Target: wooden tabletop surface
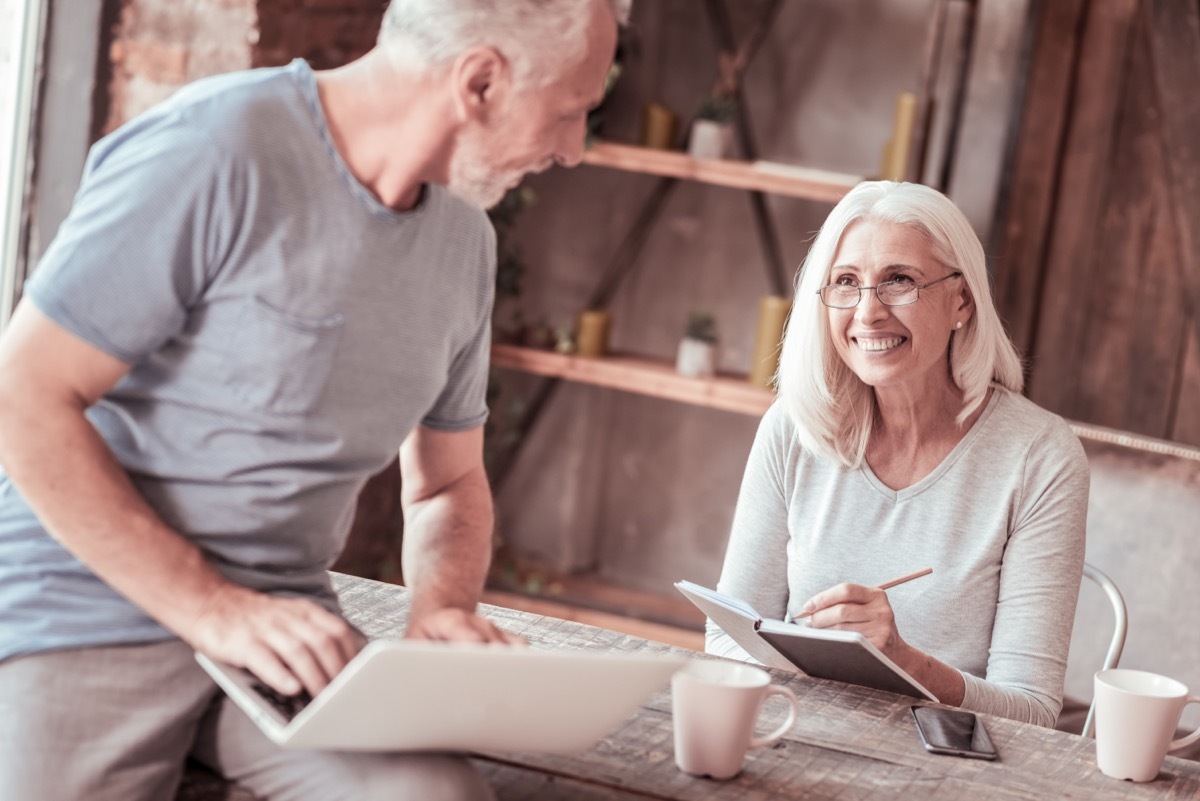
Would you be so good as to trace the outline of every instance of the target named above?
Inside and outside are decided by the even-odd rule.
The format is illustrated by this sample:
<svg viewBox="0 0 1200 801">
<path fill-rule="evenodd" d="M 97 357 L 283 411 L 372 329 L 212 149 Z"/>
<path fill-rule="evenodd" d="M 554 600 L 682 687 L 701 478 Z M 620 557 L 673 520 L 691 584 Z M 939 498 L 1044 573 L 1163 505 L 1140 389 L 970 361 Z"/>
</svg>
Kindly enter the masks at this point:
<svg viewBox="0 0 1200 801">
<path fill-rule="evenodd" d="M 749 751 L 743 772 L 728 782 L 690 777 L 674 766 L 669 688 L 664 686 L 624 726 L 586 752 L 576 755 L 480 754 L 474 763 L 489 779 L 500 801 L 629 801 L 636 799 L 733 799 L 737 801 L 899 799 L 927 801 L 1062 799 L 1200 799 L 1200 763 L 1168 757 L 1156 781 L 1142 784 L 1112 780 L 1096 769 L 1093 740 L 987 715 L 984 719 L 1001 757 L 994 762 L 928 754 L 920 745 L 908 711 L 912 699 L 879 691 L 772 670 L 774 681 L 792 688 L 800 700 L 801 714 L 791 733 L 773 746 Z M 699 659 L 712 657 L 604 629 L 494 606 L 481 606 L 480 612 L 506 630 L 519 633 L 540 647 L 681 653 Z M 407 590 L 398 586 L 334 573 L 334 583 L 348 618 L 370 637 L 400 637 L 408 611 Z"/>
</svg>

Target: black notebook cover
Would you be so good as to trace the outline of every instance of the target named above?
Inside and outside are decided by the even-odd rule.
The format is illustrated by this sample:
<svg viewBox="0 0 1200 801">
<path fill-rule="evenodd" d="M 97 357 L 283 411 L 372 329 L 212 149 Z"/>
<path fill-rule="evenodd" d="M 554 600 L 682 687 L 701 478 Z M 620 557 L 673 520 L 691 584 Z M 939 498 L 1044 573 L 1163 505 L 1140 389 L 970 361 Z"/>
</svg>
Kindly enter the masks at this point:
<svg viewBox="0 0 1200 801">
<path fill-rule="evenodd" d="M 794 669 L 810 676 L 869 687 L 937 702 L 937 698 L 875 647 L 867 638 L 857 632 L 832 629 L 818 629 L 795 623 L 763 619 L 746 603 L 691 582 L 681 581 L 674 586 L 754 658 L 767 666 Z"/>
</svg>

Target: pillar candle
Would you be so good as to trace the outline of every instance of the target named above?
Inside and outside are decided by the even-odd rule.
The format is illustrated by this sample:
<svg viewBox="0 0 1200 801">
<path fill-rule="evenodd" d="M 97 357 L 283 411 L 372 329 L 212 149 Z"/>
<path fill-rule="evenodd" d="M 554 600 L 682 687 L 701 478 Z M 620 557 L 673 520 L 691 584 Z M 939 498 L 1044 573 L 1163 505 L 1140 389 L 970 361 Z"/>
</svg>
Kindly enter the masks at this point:
<svg viewBox="0 0 1200 801">
<path fill-rule="evenodd" d="M 896 99 L 892 137 L 887 149 L 882 178 L 886 180 L 902 181 L 906 180 L 915 120 L 917 101 L 916 95 L 910 92 L 901 92 Z"/>
<path fill-rule="evenodd" d="M 790 301 L 786 298 L 771 295 L 764 297 L 760 302 L 758 322 L 752 358 L 749 380 L 754 385 L 770 388 L 778 366 L 779 351 L 786 319 L 791 306 Z"/>
<path fill-rule="evenodd" d="M 647 147 L 666 150 L 670 150 L 674 148 L 678 120 L 678 116 L 668 108 L 658 103 L 651 102 L 646 104 L 643 115 L 642 144 Z"/>
<path fill-rule="evenodd" d="M 607 349 L 607 341 L 610 318 L 608 311 L 588 309 L 580 313 L 577 323 L 577 353 L 581 356 L 598 357 L 604 355 Z"/>
</svg>

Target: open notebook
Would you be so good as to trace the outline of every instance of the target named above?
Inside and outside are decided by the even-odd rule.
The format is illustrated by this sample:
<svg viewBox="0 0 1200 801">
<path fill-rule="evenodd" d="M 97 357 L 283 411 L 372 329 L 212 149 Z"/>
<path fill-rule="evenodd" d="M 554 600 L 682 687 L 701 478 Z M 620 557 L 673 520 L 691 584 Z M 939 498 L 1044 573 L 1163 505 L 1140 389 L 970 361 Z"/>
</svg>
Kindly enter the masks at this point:
<svg viewBox="0 0 1200 801">
<path fill-rule="evenodd" d="M 802 672 L 807 675 L 875 688 L 937 702 L 937 698 L 878 649 L 865 637 L 857 632 L 831 629 L 820 629 L 786 621 L 764 620 L 748 603 L 688 581 L 679 581 L 674 586 L 752 657 L 768 666 Z"/>
<path fill-rule="evenodd" d="M 379 640 L 369 643 L 318 696 L 310 700 L 281 698 L 244 670 L 215 662 L 199 653 L 195 657 L 236 704 L 276 743 L 295 748 L 378 751 L 484 751 L 569 753 L 584 751 L 617 728 L 686 661 L 681 657 L 658 654 L 634 654 L 418 641 Z"/>
</svg>

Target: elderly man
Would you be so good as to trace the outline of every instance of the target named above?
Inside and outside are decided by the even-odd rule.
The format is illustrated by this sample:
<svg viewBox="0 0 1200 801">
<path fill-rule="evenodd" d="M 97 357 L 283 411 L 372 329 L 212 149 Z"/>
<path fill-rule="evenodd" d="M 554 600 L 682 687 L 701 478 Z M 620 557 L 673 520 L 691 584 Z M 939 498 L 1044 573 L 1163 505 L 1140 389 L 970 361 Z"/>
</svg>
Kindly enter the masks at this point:
<svg viewBox="0 0 1200 801">
<path fill-rule="evenodd" d="M 362 645 L 339 613 L 325 573 L 344 543 L 358 490 L 400 450 L 406 524 L 403 567 L 414 597 L 409 637 L 504 642 L 511 638 L 474 613 L 490 556 L 491 501 L 481 459 L 494 263 L 494 235 L 483 212 L 527 173 L 580 161 L 587 111 L 599 103 L 628 0 L 392 0 L 375 50 L 344 68 L 316 74 L 303 62 L 198 81 L 95 145 L 71 213 L 36 272 L 0 346 L 0 798 L 162 799 L 171 797 L 189 753 L 268 799 L 481 798 L 491 793 L 465 760 L 458 757 L 289 753 L 278 749 L 222 697 L 192 659 L 193 650 L 248 669 L 282 693 L 319 692 Z"/>
</svg>

